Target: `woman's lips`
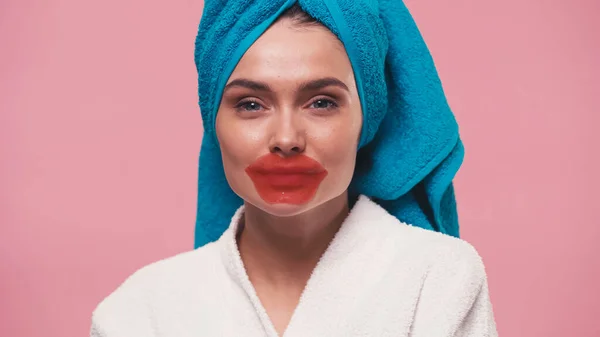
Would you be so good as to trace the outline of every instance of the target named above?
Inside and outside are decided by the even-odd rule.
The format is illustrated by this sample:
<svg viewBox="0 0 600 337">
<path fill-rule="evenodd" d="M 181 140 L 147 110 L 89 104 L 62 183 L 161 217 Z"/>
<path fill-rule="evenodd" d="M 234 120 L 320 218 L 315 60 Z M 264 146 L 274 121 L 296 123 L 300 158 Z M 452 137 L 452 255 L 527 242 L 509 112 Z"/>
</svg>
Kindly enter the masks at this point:
<svg viewBox="0 0 600 337">
<path fill-rule="evenodd" d="M 259 158 L 245 169 L 252 181 L 260 197 L 267 202 L 272 204 L 279 203 L 284 203 L 300 205 L 308 202 L 313 198 L 320 184 L 327 174 L 326 169 L 315 160 L 305 155 L 296 155 L 291 157 L 285 158 L 275 154 L 268 154 Z"/>
</svg>

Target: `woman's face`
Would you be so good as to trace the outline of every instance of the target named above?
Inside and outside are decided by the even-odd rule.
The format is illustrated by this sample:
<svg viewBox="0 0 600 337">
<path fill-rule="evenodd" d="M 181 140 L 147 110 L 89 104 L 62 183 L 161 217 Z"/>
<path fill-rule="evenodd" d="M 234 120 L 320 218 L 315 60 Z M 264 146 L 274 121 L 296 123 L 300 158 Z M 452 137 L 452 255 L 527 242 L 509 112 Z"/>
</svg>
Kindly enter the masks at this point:
<svg viewBox="0 0 600 337">
<path fill-rule="evenodd" d="M 361 108 L 351 65 L 341 42 L 327 28 L 320 26 L 296 27 L 287 19 L 283 19 L 272 26 L 249 48 L 231 75 L 224 91 L 216 119 L 216 130 L 221 150 L 226 177 L 233 191 L 247 202 L 275 216 L 290 216 L 302 213 L 341 195 L 347 190 L 353 175 L 362 120 Z"/>
</svg>

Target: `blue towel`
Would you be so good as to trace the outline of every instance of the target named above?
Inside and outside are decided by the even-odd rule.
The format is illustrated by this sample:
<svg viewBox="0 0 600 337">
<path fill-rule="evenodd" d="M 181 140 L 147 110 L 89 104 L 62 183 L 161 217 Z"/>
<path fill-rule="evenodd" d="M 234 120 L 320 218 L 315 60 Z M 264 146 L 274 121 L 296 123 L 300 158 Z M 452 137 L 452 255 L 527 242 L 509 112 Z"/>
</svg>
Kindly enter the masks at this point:
<svg viewBox="0 0 600 337">
<path fill-rule="evenodd" d="M 245 52 L 285 10 L 297 3 L 309 14 L 329 28 L 344 44 L 353 68 L 363 113 L 363 126 L 359 144 L 356 169 L 350 188 L 350 195 L 363 194 L 370 197 L 403 222 L 454 236 L 459 236 L 457 211 L 452 181 L 462 162 L 464 152 L 453 113 L 449 107 L 431 55 L 409 11 L 401 0 L 206 0 L 195 46 L 195 58 L 198 75 L 200 105 L 204 128 L 199 164 L 198 201 L 195 240 L 195 247 L 217 240 L 228 226 L 231 216 L 243 202 L 229 187 L 224 174 L 219 147 L 215 131 L 215 119 L 222 93 L 230 75 Z"/>
</svg>

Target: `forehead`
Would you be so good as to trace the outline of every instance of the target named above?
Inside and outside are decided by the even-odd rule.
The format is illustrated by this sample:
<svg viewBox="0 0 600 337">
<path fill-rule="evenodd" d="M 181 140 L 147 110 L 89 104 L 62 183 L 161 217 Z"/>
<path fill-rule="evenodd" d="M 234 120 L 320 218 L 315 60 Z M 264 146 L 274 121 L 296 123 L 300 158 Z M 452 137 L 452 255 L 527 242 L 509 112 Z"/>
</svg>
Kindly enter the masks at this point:
<svg viewBox="0 0 600 337">
<path fill-rule="evenodd" d="M 246 52 L 229 78 L 245 77 L 260 78 L 266 80 L 298 80 L 316 77 L 333 76 L 345 81 L 353 79 L 352 67 L 344 47 L 337 37 L 326 28 L 321 26 L 314 26 L 300 27 L 291 24 L 289 20 L 282 20 L 269 28 Z"/>
</svg>

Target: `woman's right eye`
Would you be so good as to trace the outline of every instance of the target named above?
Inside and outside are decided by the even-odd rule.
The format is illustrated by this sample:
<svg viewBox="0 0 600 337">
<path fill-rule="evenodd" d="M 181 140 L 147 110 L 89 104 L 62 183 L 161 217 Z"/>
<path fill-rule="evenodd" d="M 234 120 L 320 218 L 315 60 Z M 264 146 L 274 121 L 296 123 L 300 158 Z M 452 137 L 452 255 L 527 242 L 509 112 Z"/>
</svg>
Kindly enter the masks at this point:
<svg viewBox="0 0 600 337">
<path fill-rule="evenodd" d="M 235 107 L 238 112 L 256 112 L 261 111 L 262 107 L 258 102 L 254 101 L 244 101 L 246 102 L 241 102 Z"/>
</svg>

